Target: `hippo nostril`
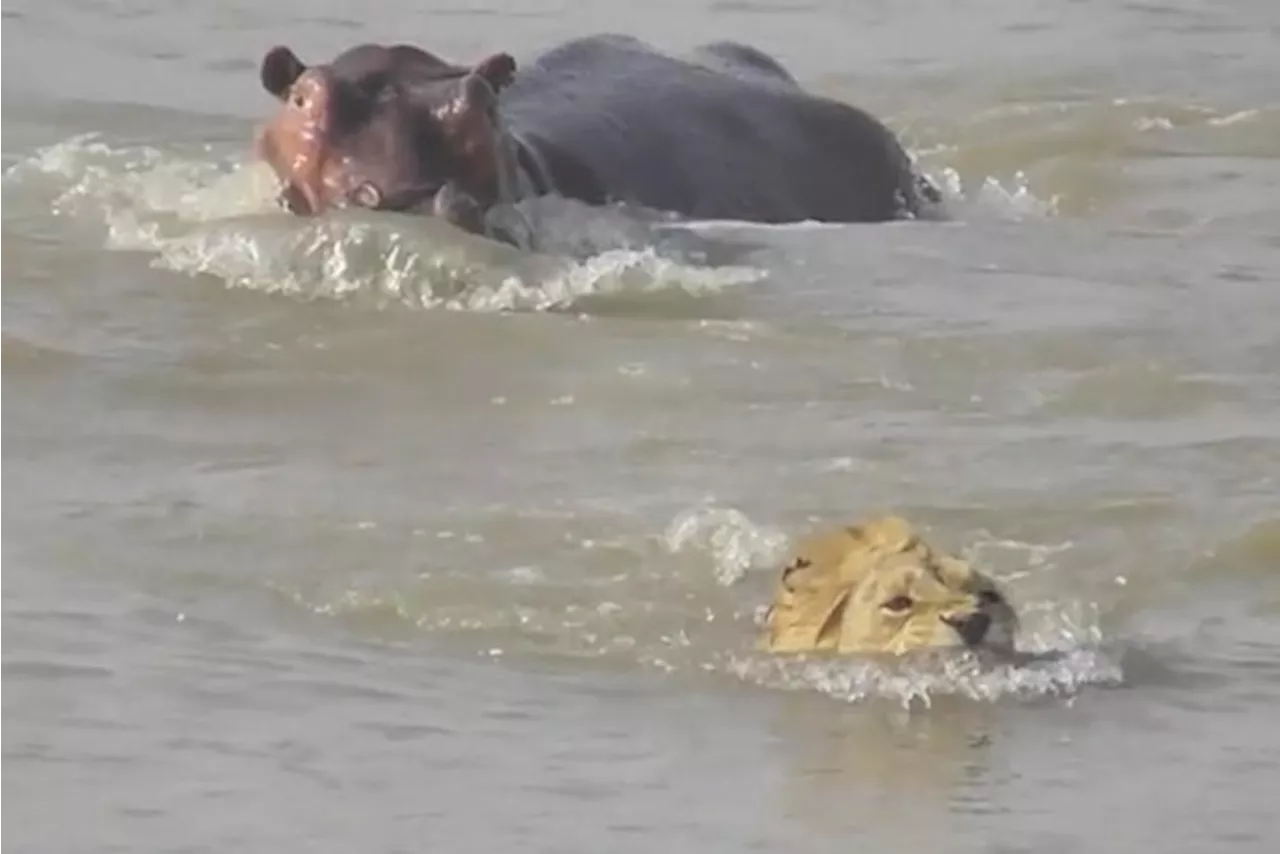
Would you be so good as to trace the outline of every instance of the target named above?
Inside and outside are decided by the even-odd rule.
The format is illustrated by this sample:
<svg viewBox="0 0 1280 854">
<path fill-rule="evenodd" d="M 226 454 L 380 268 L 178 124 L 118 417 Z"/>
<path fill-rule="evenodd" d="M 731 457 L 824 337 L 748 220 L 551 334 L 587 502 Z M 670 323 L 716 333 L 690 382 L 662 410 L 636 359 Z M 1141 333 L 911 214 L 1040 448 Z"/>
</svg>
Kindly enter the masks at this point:
<svg viewBox="0 0 1280 854">
<path fill-rule="evenodd" d="M 952 627 L 967 645 L 977 645 L 983 642 L 992 624 L 992 618 L 984 612 L 979 611 L 966 614 L 942 617 L 943 622 Z"/>
<path fill-rule="evenodd" d="M 368 182 L 364 182 L 356 188 L 351 198 L 360 206 L 371 209 L 377 209 L 381 204 L 383 200 L 382 193 L 372 184 Z"/>
</svg>

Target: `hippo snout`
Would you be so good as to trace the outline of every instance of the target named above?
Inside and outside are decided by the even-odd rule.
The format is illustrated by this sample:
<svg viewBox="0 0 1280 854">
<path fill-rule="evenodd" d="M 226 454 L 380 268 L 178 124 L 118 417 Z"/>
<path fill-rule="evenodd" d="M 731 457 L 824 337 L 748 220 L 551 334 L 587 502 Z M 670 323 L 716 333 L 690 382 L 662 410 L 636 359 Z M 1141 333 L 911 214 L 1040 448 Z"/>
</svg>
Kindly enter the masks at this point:
<svg viewBox="0 0 1280 854">
<path fill-rule="evenodd" d="M 278 201 L 289 211 L 300 214 L 317 214 L 333 201 L 332 174 L 331 119 L 333 95 L 331 83 L 322 72 L 314 69 L 301 72 L 279 95 L 281 105 L 276 115 L 258 129 L 254 143 L 254 153 L 271 167 L 282 187 Z"/>
</svg>

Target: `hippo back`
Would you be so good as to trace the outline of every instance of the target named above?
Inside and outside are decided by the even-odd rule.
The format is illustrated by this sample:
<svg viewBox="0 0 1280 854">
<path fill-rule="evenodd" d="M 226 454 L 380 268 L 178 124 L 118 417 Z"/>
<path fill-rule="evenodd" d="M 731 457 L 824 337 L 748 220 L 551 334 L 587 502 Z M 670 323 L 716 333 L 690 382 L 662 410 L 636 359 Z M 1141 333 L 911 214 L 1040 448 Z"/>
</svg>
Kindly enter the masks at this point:
<svg viewBox="0 0 1280 854">
<path fill-rule="evenodd" d="M 915 181 L 909 160 L 891 133 L 873 117 L 851 106 L 804 92 L 778 63 L 755 49 L 724 42 L 704 47 L 687 59 L 666 55 L 629 36 L 597 36 L 568 42 L 523 65 L 500 99 L 504 124 L 542 159 L 558 192 L 588 202 L 627 201 L 696 218 L 771 222 L 818 221 L 880 221 L 895 218 L 915 203 Z"/>
</svg>

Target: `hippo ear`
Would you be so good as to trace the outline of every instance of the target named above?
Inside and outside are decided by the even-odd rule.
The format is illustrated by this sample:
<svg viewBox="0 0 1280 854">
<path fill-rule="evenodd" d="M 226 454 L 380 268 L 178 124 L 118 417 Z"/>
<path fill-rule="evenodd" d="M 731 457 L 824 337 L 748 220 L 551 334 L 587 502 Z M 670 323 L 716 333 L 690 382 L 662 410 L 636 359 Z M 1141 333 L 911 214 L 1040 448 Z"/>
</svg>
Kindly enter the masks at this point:
<svg viewBox="0 0 1280 854">
<path fill-rule="evenodd" d="M 495 93 L 510 84 L 513 80 L 516 69 L 516 63 L 513 57 L 506 53 L 498 53 L 488 57 L 475 66 L 470 73 L 480 76 L 488 83 Z"/>
<path fill-rule="evenodd" d="M 260 77 L 263 87 L 270 93 L 280 99 L 284 98 L 289 89 L 301 74 L 306 71 L 306 66 L 288 47 L 276 46 L 266 53 L 261 64 Z"/>
<path fill-rule="evenodd" d="M 515 61 L 510 55 L 504 53 L 491 55 L 466 73 L 460 85 L 460 92 L 453 108 L 456 112 L 465 113 L 473 110 L 490 111 L 495 107 L 497 93 L 513 80 L 515 69 Z"/>
</svg>

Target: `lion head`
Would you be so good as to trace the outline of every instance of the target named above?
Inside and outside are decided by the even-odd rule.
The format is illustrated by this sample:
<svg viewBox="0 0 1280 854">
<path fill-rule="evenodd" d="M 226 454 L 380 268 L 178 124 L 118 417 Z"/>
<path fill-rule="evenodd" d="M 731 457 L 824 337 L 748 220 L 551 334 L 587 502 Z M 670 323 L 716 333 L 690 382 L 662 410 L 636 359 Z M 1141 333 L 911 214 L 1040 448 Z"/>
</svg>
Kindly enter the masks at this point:
<svg viewBox="0 0 1280 854">
<path fill-rule="evenodd" d="M 901 518 L 890 516 L 857 526 L 816 534 L 800 542 L 779 578 L 774 600 L 767 616 L 762 646 L 773 652 L 902 653 L 929 648 L 982 647 L 1012 652 L 1017 625 L 1017 615 L 996 583 L 961 560 L 933 549 Z"/>
</svg>

